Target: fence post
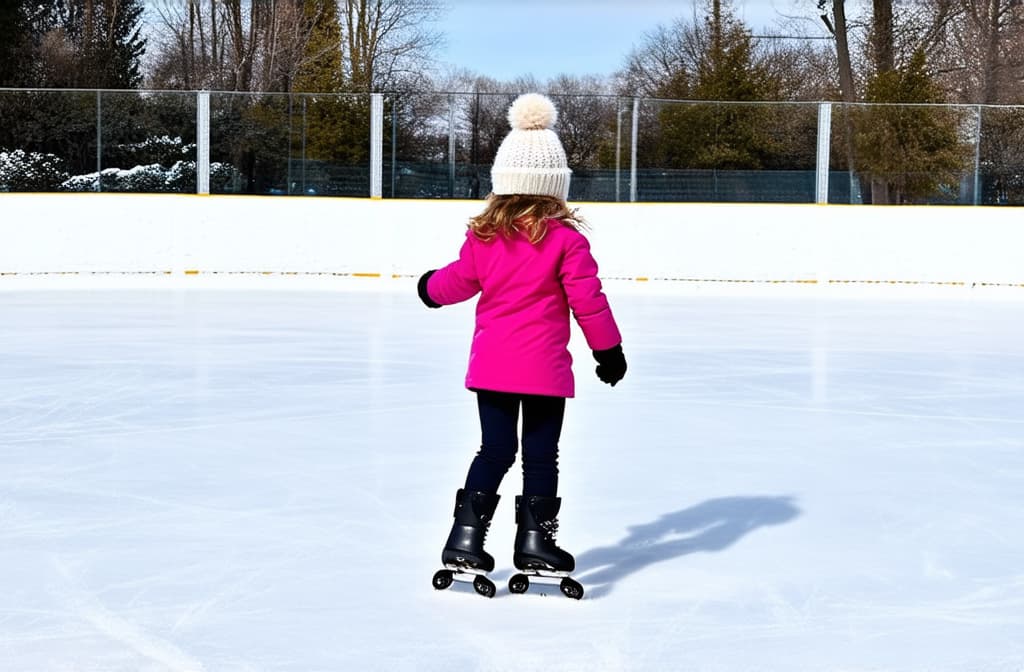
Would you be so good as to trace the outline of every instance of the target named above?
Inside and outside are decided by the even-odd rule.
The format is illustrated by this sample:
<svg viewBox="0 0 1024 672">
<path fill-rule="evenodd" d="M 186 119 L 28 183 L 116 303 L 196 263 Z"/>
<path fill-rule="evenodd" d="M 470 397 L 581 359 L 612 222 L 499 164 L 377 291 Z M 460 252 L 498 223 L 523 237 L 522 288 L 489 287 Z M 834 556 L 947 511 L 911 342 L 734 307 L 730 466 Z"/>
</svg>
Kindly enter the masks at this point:
<svg viewBox="0 0 1024 672">
<path fill-rule="evenodd" d="M 449 164 L 448 187 L 448 198 L 454 198 L 455 188 L 456 165 L 455 154 L 456 149 L 455 126 L 455 102 L 453 94 L 449 94 L 448 98 L 449 106 L 448 135 L 448 154 Z"/>
<path fill-rule="evenodd" d="M 980 161 L 980 149 L 982 130 L 982 109 L 980 105 L 976 107 L 976 123 L 975 142 L 973 203 L 975 205 L 981 205 Z"/>
<path fill-rule="evenodd" d="M 621 142 L 622 110 L 622 99 L 616 96 L 616 139 L 615 162 L 615 178 L 614 182 L 615 192 L 615 202 L 620 202 L 621 152 Z"/>
<path fill-rule="evenodd" d="M 209 91 L 198 91 L 197 96 L 197 154 L 196 158 L 197 194 L 210 194 L 210 102 Z"/>
<path fill-rule="evenodd" d="M 830 103 L 820 103 L 818 111 L 817 149 L 816 172 L 816 203 L 826 205 L 829 201 L 829 173 L 831 134 L 831 127 L 832 107 Z"/>
<path fill-rule="evenodd" d="M 392 198 L 396 197 L 397 163 L 397 130 L 398 126 L 397 113 L 398 100 L 397 96 L 392 96 L 391 101 L 391 127 L 390 131 L 391 137 L 391 154 L 390 177 L 391 182 L 390 191 L 390 195 Z"/>
<path fill-rule="evenodd" d="M 289 91 L 288 96 L 288 149 L 286 167 L 286 194 L 292 195 L 294 182 L 292 173 L 293 169 L 293 159 L 292 152 L 294 145 L 294 134 L 293 123 L 294 107 L 293 103 L 294 97 Z"/>
<path fill-rule="evenodd" d="M 373 93 L 371 97 L 371 113 L 370 184 L 370 199 L 382 199 L 383 155 L 383 94 Z"/>
<path fill-rule="evenodd" d="M 307 184 L 307 140 L 308 124 L 307 107 L 308 95 L 302 95 L 302 131 L 301 154 L 301 192 L 304 196 L 308 193 Z"/>
<path fill-rule="evenodd" d="M 101 91 L 97 90 L 96 93 L 96 140 L 97 144 L 96 155 L 97 174 L 96 187 L 97 192 L 102 191 L 102 120 Z"/>
<path fill-rule="evenodd" d="M 633 103 L 631 138 L 630 202 L 636 202 L 638 194 L 637 185 L 637 148 L 639 107 L 640 99 L 635 97 Z"/>
</svg>

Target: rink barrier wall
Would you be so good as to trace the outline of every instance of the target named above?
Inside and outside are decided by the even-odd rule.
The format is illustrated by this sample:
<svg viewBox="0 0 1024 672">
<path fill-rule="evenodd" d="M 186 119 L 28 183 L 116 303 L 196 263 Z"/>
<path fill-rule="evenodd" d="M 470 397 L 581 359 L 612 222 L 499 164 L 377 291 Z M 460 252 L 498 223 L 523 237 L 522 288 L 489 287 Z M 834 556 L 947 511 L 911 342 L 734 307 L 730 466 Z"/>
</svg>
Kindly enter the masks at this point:
<svg viewBox="0 0 1024 672">
<path fill-rule="evenodd" d="M 0 194 L 0 288 L 103 286 L 275 286 L 330 287 L 355 281 L 409 281 L 456 258 L 468 218 L 482 210 L 480 201 L 117 194 Z M 890 293 L 902 290 L 1005 290 L 1024 298 L 1024 216 L 1012 207 L 870 206 L 761 204 L 573 203 L 589 224 L 587 233 L 604 280 L 649 291 L 746 292 L 818 291 Z"/>
</svg>

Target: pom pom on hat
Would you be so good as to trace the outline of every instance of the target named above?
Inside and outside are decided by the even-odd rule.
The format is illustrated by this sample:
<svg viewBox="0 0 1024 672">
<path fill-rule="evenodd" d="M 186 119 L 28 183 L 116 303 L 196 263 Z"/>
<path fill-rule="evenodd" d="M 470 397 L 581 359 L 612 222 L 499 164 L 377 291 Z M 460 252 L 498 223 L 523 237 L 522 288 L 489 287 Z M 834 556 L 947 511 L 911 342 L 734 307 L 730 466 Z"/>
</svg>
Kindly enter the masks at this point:
<svg viewBox="0 0 1024 672">
<path fill-rule="evenodd" d="M 535 93 L 529 93 L 520 96 L 514 101 L 508 112 L 508 120 L 511 128 L 521 130 L 529 130 L 552 129 L 557 121 L 557 111 L 553 102 L 545 96 Z"/>
<path fill-rule="evenodd" d="M 491 171 L 493 193 L 497 195 L 519 194 L 552 196 L 563 200 L 567 199 L 571 174 L 563 147 L 553 129 L 558 117 L 555 105 L 548 97 L 537 93 L 530 93 L 519 96 L 508 109 L 508 120 L 512 128 L 499 147 Z"/>
</svg>

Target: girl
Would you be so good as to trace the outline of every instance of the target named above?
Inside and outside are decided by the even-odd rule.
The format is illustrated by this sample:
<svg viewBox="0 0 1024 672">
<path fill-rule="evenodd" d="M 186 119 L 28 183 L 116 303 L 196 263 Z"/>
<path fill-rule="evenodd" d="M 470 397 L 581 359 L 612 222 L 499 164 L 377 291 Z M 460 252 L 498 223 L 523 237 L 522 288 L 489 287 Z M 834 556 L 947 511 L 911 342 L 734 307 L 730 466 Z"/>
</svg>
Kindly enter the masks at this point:
<svg viewBox="0 0 1024 672">
<path fill-rule="evenodd" d="M 494 570 L 494 558 L 483 550 L 484 539 L 499 499 L 498 487 L 517 456 L 519 410 L 523 415 L 522 457 L 523 491 L 516 499 L 517 530 L 513 559 L 516 568 L 536 574 L 565 576 L 574 569 L 574 557 L 556 545 L 554 536 L 561 500 L 557 496 L 557 457 L 566 399 L 574 396 L 569 317 L 571 310 L 598 362 L 596 373 L 602 381 L 614 386 L 627 372 L 620 334 L 603 291 L 587 241 L 579 230 L 582 222 L 566 205 L 571 172 L 560 141 L 552 129 L 558 115 L 552 101 L 538 93 L 518 97 L 507 114 L 512 129 L 499 148 L 491 171 L 493 190 L 482 213 L 472 219 L 458 259 L 442 269 L 425 273 L 417 284 L 420 298 L 431 309 L 464 301 L 480 293 L 466 383 L 477 395 L 482 434 L 481 446 L 456 497 L 455 521 L 441 556 L 446 569 L 435 575 L 435 588 L 446 588 L 454 577 L 474 574 L 477 591 L 491 597 L 494 585 L 479 574 Z M 528 584 L 521 574 L 522 582 L 510 588 L 521 593 Z"/>
</svg>

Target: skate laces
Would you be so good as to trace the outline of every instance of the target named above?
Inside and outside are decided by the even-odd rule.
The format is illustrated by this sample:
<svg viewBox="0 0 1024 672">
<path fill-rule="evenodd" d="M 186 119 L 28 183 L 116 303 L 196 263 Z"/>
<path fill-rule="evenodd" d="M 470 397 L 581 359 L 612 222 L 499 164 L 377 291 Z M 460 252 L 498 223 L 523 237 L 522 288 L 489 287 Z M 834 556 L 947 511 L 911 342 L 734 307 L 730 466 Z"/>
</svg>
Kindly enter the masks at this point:
<svg viewBox="0 0 1024 672">
<path fill-rule="evenodd" d="M 481 543 L 482 545 L 485 541 L 491 525 L 491 519 L 486 520 L 482 521 L 482 528 Z"/>
<path fill-rule="evenodd" d="M 546 536 L 549 540 L 554 541 L 558 530 L 559 524 L 557 519 L 551 519 L 551 520 L 539 522 L 539 526 L 544 530 Z"/>
</svg>

